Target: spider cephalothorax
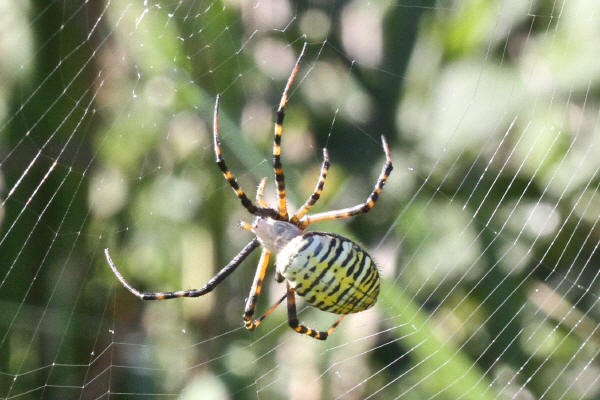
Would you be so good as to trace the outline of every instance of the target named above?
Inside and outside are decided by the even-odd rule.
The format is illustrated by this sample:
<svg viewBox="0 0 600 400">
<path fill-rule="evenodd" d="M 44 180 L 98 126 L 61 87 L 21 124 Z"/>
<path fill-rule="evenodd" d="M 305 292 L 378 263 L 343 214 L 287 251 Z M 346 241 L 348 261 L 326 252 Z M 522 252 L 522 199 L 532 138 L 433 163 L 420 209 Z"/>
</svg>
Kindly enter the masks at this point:
<svg viewBox="0 0 600 400">
<path fill-rule="evenodd" d="M 216 99 L 213 120 L 213 136 L 216 161 L 224 176 L 248 212 L 256 217 L 252 225 L 243 222 L 241 226 L 257 235 L 235 257 L 201 288 L 168 292 L 143 293 L 132 287 L 122 276 L 111 259 L 107 248 L 104 253 L 112 270 L 124 286 L 135 295 L 144 300 L 159 300 L 184 297 L 197 297 L 208 293 L 236 269 L 249 254 L 258 247 L 262 245 L 262 252 L 246 304 L 243 318 L 245 327 L 250 330 L 255 329 L 283 300 L 287 299 L 288 323 L 295 331 L 324 341 L 347 314 L 362 311 L 374 305 L 379 292 L 380 280 L 377 268 L 369 254 L 353 241 L 337 234 L 305 231 L 307 225 L 319 221 L 344 218 L 368 212 L 375 204 L 392 169 L 392 165 L 389 148 L 383 136 L 381 138 L 386 160 L 373 190 L 365 202 L 353 207 L 309 215 L 309 211 L 319 198 L 324 186 L 330 164 L 327 150 L 323 149 L 323 160 L 319 179 L 311 196 L 292 216 L 288 214 L 284 175 L 280 157 L 284 114 L 290 88 L 298 71 L 299 65 L 306 48 L 305 44 L 284 89 L 278 109 L 274 135 L 273 162 L 278 198 L 277 208 L 270 208 L 263 199 L 266 177 L 262 180 L 257 190 L 256 205 L 248 198 L 227 166 L 221 152 L 218 130 L 218 116 L 219 94 Z M 277 281 L 286 283 L 286 292 L 267 312 L 257 319 L 252 319 L 269 263 L 270 257 L 273 252 L 276 256 Z M 320 331 L 309 328 L 299 322 L 296 315 L 295 294 L 303 296 L 308 304 L 320 309 L 341 315 L 327 331 Z"/>
<path fill-rule="evenodd" d="M 249 229 L 256 235 L 261 245 L 270 251 L 278 253 L 281 250 L 294 238 L 302 234 L 302 230 L 295 225 L 289 222 L 276 220 L 271 218 L 257 217 L 252 225 Z"/>
</svg>

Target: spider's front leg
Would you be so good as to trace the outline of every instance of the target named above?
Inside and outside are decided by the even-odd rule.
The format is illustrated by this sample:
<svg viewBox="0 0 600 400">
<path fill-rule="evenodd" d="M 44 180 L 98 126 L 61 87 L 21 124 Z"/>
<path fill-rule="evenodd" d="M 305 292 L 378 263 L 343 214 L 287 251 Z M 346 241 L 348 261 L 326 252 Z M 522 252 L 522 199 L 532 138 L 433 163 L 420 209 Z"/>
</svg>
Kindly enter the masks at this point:
<svg viewBox="0 0 600 400">
<path fill-rule="evenodd" d="M 278 194 L 278 206 L 279 216 L 284 220 L 288 220 L 285 182 L 282 164 L 281 161 L 281 138 L 283 131 L 283 122 L 285 115 L 285 108 L 287 104 L 289 96 L 289 91 L 298 71 L 300 63 L 307 47 L 307 43 L 304 43 L 303 47 L 285 87 L 279 105 L 276 116 L 276 122 L 274 132 L 273 157 L 273 165 L 275 172 L 275 176 Z"/>
<path fill-rule="evenodd" d="M 251 214 L 266 217 L 278 218 L 279 214 L 274 210 L 267 207 L 257 207 L 251 201 L 240 186 L 232 172 L 228 168 L 222 155 L 218 129 L 218 114 L 220 95 L 217 95 L 215 103 L 213 119 L 213 138 L 216 161 L 223 175 L 234 191 L 240 200 L 242 204 Z"/>
</svg>

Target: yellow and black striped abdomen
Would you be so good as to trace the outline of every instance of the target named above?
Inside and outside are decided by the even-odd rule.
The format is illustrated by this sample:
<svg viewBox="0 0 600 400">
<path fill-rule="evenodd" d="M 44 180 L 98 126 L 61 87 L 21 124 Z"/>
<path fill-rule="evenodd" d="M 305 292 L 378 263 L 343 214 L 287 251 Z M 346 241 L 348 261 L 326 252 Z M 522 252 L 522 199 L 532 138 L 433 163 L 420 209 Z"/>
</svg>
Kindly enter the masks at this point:
<svg viewBox="0 0 600 400">
<path fill-rule="evenodd" d="M 371 257 L 354 242 L 339 235 L 317 232 L 306 232 L 290 241 L 277 255 L 277 269 L 290 283 L 298 295 L 303 296 L 308 303 L 322 310 L 338 314 L 345 314 L 358 312 L 367 309 L 375 304 L 380 288 L 380 282 L 378 270 Z"/>
</svg>

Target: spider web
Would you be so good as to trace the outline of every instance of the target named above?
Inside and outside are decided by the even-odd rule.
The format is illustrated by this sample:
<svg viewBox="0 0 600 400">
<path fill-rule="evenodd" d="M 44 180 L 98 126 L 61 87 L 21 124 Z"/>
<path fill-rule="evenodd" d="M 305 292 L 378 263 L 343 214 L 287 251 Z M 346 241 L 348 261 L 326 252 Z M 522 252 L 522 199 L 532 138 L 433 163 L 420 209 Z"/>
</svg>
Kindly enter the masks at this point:
<svg viewBox="0 0 600 400">
<path fill-rule="evenodd" d="M 556 0 L 323 2 L 261 1 L 18 1 L 0 0 L 0 167 L 0 310 L 0 398 L 93 399 L 107 398 L 318 399 L 600 399 L 598 258 L 600 205 L 599 188 L 599 5 L 591 0 Z M 270 157 L 275 107 L 303 42 L 309 45 L 288 104 L 281 152 L 292 209 L 308 197 L 318 177 L 322 147 L 328 146 L 332 167 L 316 212 L 355 205 L 365 200 L 384 161 L 378 135 L 388 138 L 395 168 L 376 207 L 368 215 L 316 224 L 310 229 L 340 233 L 362 243 L 380 264 L 383 288 L 375 308 L 346 318 L 325 343 L 290 331 L 283 305 L 252 333 L 242 328 L 240 318 L 259 254 L 254 254 L 211 294 L 201 298 L 142 303 L 123 288 L 109 269 L 102 252 L 107 246 L 124 276 L 137 288 L 152 291 L 200 287 L 252 238 L 238 223 L 249 218 L 214 164 L 210 122 L 216 94 L 221 93 L 220 127 L 225 158 L 251 197 L 261 177 L 269 177 L 267 202 L 276 204 Z M 324 330 L 337 318 L 299 303 L 300 321 Z M 261 313 L 284 293 L 270 273 L 258 306 Z"/>
</svg>

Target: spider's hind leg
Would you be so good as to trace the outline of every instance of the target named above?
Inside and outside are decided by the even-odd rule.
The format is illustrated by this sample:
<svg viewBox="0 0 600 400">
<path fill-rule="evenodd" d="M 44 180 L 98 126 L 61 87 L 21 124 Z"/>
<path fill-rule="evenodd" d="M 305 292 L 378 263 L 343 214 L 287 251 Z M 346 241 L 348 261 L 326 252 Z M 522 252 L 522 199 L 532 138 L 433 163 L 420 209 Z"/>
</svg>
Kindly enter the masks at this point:
<svg viewBox="0 0 600 400">
<path fill-rule="evenodd" d="M 295 301 L 295 293 L 293 288 L 287 282 L 287 296 L 288 322 L 290 327 L 300 334 L 305 334 L 319 340 L 326 340 L 344 318 L 344 314 L 343 313 L 327 331 L 320 331 L 312 329 L 300 323 L 299 322 L 297 317 Z"/>
</svg>

